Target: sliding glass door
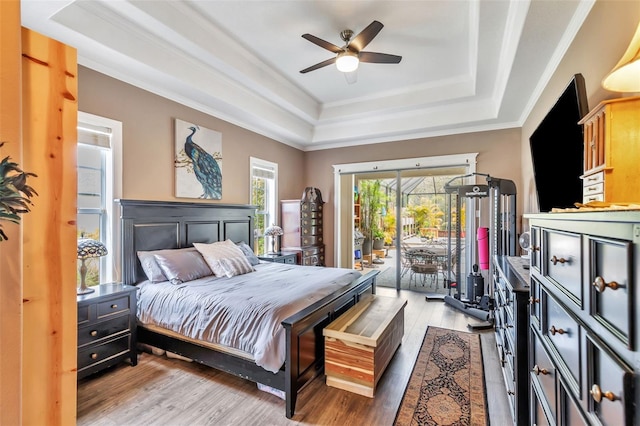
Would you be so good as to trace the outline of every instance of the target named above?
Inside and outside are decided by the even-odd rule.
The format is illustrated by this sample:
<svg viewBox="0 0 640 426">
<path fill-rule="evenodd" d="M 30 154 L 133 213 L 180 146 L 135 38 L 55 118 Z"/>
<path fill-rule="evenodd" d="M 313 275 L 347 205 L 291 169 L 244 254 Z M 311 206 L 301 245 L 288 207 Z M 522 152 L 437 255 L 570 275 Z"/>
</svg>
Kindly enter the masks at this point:
<svg viewBox="0 0 640 426">
<path fill-rule="evenodd" d="M 377 282 L 379 286 L 419 291 L 437 298 L 455 292 L 459 284 L 464 297 L 464 282 L 468 269 L 466 203 L 458 212 L 445 191 L 445 184 L 455 178 L 470 173 L 469 162 L 457 165 L 422 168 L 418 167 L 381 171 L 357 171 L 350 173 L 341 173 L 336 181 L 340 207 L 338 213 L 336 239 L 339 266 L 353 267 L 364 272 L 374 269 L 380 271 Z M 461 231 L 458 239 L 454 222 L 461 220 Z M 456 257 L 456 243 L 460 243 L 460 251 Z M 456 262 L 460 263 L 460 273 L 456 274 Z"/>
</svg>

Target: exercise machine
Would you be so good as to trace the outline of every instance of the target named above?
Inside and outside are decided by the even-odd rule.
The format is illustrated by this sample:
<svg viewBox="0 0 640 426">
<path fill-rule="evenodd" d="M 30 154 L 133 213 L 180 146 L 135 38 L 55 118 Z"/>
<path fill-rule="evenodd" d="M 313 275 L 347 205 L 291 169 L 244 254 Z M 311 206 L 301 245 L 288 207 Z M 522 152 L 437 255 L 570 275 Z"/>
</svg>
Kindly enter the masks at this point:
<svg viewBox="0 0 640 426">
<path fill-rule="evenodd" d="M 504 255 L 512 256 L 516 254 L 516 187 L 514 181 L 492 177 L 487 174 L 473 173 L 451 179 L 444 187 L 447 199 L 449 230 L 447 244 L 447 276 L 444 281 L 450 293 L 444 296 L 444 302 L 486 323 L 469 328 L 487 328 L 493 326 L 493 285 L 484 286 L 484 278 L 478 271 L 478 265 L 474 263 L 473 268 L 466 280 L 466 298 L 463 297 L 461 272 L 462 234 L 461 223 L 462 201 L 469 198 L 473 207 L 471 211 L 474 215 L 481 210 L 481 199 L 489 198 L 489 228 L 478 227 L 478 240 L 481 244 L 470 245 L 472 252 L 470 256 L 473 262 L 477 258 L 482 269 L 488 270 L 487 281 L 491 282 L 494 273 L 493 256 Z M 486 184 L 464 184 L 464 179 L 482 175 L 486 180 Z"/>
</svg>

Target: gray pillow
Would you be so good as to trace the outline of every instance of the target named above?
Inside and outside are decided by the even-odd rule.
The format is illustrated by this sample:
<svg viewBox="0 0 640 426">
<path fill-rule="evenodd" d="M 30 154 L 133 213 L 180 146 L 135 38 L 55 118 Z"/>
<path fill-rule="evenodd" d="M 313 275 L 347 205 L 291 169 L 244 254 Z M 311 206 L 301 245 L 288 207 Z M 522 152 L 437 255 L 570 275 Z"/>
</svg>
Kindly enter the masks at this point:
<svg viewBox="0 0 640 426">
<path fill-rule="evenodd" d="M 180 284 L 185 282 L 212 275 L 212 272 L 198 251 L 194 250 L 185 251 L 177 250 L 158 254 L 154 254 L 155 260 L 166 278 L 173 284 Z"/>
<path fill-rule="evenodd" d="M 156 283 L 166 281 L 168 280 L 157 263 L 154 254 L 161 254 L 169 252 L 186 251 L 197 251 L 193 246 L 188 248 L 178 249 L 167 249 L 151 251 L 138 251 L 137 255 L 141 263 L 142 268 L 149 281 Z"/>
<path fill-rule="evenodd" d="M 260 261 L 253 251 L 251 247 L 246 243 L 242 241 L 235 244 L 242 250 L 242 251 L 252 266 L 259 265 Z"/>
</svg>

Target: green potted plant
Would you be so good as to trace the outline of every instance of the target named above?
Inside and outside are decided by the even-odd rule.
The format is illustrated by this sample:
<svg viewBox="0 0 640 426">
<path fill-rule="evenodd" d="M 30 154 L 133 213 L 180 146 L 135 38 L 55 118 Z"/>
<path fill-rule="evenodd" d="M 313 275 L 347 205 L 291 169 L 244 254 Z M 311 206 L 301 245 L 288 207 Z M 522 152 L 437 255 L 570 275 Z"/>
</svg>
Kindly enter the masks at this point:
<svg viewBox="0 0 640 426">
<path fill-rule="evenodd" d="M 19 224 L 21 219 L 19 215 L 30 211 L 29 207 L 32 204 L 30 198 L 37 194 L 35 190 L 26 183 L 29 176 L 37 177 L 32 173 L 24 172 L 17 163 L 11 161 L 7 155 L 0 163 L 0 220 L 4 220 Z M 0 241 L 9 240 L 7 236 L 0 225 Z M 4 144 L 4 142 L 0 142 L 0 149 Z"/>
<path fill-rule="evenodd" d="M 379 228 L 380 214 L 384 201 L 384 194 L 381 189 L 381 184 L 380 180 L 374 180 L 364 179 L 359 181 L 360 210 L 361 220 L 361 231 L 365 238 L 363 245 L 363 254 L 367 255 L 371 253 L 372 238 L 374 237 L 373 232 Z"/>
<path fill-rule="evenodd" d="M 384 231 L 381 229 L 376 225 L 375 225 L 372 232 L 373 240 L 373 246 L 372 246 L 374 250 L 380 250 L 384 248 L 384 237 L 385 239 Z"/>
</svg>

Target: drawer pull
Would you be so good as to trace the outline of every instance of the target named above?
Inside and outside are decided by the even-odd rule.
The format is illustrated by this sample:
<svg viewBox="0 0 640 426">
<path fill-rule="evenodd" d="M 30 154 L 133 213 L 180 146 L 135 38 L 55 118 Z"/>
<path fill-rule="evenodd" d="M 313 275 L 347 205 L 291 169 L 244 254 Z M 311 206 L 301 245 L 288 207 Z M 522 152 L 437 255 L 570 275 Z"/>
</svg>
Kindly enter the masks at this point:
<svg viewBox="0 0 640 426">
<path fill-rule="evenodd" d="M 113 309 L 115 309 L 119 306 L 116 304 L 112 304 L 111 307 Z"/>
<path fill-rule="evenodd" d="M 506 326 L 507 330 L 508 328 L 512 328 L 515 327 L 511 324 L 507 324 Z"/>
<path fill-rule="evenodd" d="M 565 330 L 560 328 L 558 329 L 555 328 L 555 326 L 551 326 L 551 327 L 549 330 L 550 334 L 551 333 L 554 337 L 556 333 L 561 335 L 566 333 L 566 331 Z"/>
<path fill-rule="evenodd" d="M 590 392 L 594 401 L 598 403 L 600 403 L 601 402 L 603 397 L 611 401 L 616 401 L 614 400 L 619 399 L 613 394 L 614 393 L 609 391 L 607 392 L 603 392 L 599 386 L 600 385 L 594 384 L 591 389 Z"/>
<path fill-rule="evenodd" d="M 591 187 L 587 188 L 587 191 L 593 192 L 594 191 L 598 191 L 598 188 L 596 187 Z"/>
<path fill-rule="evenodd" d="M 96 353 L 91 353 L 90 357 L 94 360 L 98 358 L 98 354 Z"/>
<path fill-rule="evenodd" d="M 93 330 L 90 332 L 90 336 L 94 337 L 98 335 L 98 334 L 97 330 Z"/>
<path fill-rule="evenodd" d="M 540 374 L 544 375 L 548 375 L 549 373 L 550 372 L 546 369 L 544 368 L 540 368 L 538 365 L 535 365 L 532 370 L 533 373 L 537 375 L 541 375 Z"/>
<path fill-rule="evenodd" d="M 559 258 L 554 255 L 551 260 L 554 266 L 555 265 L 558 263 L 564 264 L 569 262 L 568 260 L 563 258 Z"/>
<path fill-rule="evenodd" d="M 529 304 L 532 305 L 533 305 L 540 302 L 540 299 L 538 298 L 536 298 L 532 296 L 529 299 Z"/>
<path fill-rule="evenodd" d="M 515 395 L 515 392 L 511 390 L 509 390 L 507 391 L 508 395 Z"/>
<path fill-rule="evenodd" d="M 620 286 L 617 282 L 613 281 L 609 283 L 606 282 L 602 277 L 598 276 L 597 276 L 594 281 L 592 285 L 596 288 L 597 291 L 601 293 L 604 292 L 607 287 L 612 289 L 613 290 L 617 290 Z"/>
</svg>

